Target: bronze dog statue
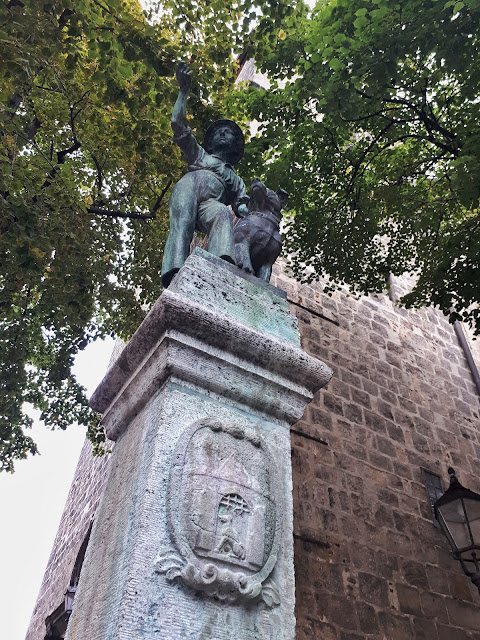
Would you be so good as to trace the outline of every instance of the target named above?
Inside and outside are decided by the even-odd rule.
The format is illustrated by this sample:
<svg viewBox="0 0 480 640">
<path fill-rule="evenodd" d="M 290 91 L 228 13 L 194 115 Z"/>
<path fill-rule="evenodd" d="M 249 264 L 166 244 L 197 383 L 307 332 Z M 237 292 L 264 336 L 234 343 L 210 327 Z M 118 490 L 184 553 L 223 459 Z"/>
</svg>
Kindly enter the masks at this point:
<svg viewBox="0 0 480 640">
<path fill-rule="evenodd" d="M 245 271 L 254 275 L 265 282 L 269 282 L 274 262 L 280 254 L 282 246 L 282 241 L 279 229 L 282 216 L 281 212 L 286 202 L 288 196 L 287 192 L 281 189 L 274 191 L 266 187 L 258 178 L 254 178 L 251 185 L 248 213 L 234 228 L 235 255 L 237 266 Z"/>
</svg>

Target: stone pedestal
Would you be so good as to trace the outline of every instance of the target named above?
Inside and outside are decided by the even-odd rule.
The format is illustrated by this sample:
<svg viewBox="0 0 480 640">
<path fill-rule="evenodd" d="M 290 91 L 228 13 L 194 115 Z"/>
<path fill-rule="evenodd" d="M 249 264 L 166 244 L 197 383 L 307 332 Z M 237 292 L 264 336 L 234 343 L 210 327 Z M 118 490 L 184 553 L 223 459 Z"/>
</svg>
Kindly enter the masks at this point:
<svg viewBox="0 0 480 640">
<path fill-rule="evenodd" d="M 239 270 L 197 249 L 164 292 L 92 397 L 91 406 L 102 413 L 108 437 L 116 441 L 106 488 L 93 528 L 68 629 L 67 640 L 293 640 L 295 636 L 291 468 L 289 426 L 300 418 L 313 393 L 330 379 L 330 369 L 301 350 L 296 319 L 291 315 L 283 292 L 243 275 Z"/>
</svg>

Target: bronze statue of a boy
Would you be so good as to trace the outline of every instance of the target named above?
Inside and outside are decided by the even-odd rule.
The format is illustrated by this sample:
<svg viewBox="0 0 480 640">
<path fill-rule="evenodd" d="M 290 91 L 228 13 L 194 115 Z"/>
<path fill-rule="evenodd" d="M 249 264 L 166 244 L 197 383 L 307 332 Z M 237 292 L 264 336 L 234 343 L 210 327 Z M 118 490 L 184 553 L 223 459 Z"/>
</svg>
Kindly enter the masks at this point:
<svg viewBox="0 0 480 640">
<path fill-rule="evenodd" d="M 233 167 L 242 157 L 244 150 L 244 136 L 237 124 L 229 120 L 219 120 L 210 125 L 205 134 L 203 147 L 198 144 L 189 127 L 185 125 L 186 104 L 191 85 L 191 73 L 185 62 L 179 62 L 176 69 L 176 75 L 180 90 L 172 114 L 171 124 L 174 135 L 173 139 L 180 147 L 188 164 L 188 172 L 174 186 L 169 202 L 170 216 L 170 233 L 165 247 L 161 278 L 164 287 L 168 287 L 173 277 L 186 260 L 195 229 L 208 234 L 207 251 L 235 265 L 235 254 L 232 217 L 228 205 L 232 205 L 235 214 L 241 217 L 246 214 L 248 198 L 243 181 L 236 173 Z"/>
</svg>

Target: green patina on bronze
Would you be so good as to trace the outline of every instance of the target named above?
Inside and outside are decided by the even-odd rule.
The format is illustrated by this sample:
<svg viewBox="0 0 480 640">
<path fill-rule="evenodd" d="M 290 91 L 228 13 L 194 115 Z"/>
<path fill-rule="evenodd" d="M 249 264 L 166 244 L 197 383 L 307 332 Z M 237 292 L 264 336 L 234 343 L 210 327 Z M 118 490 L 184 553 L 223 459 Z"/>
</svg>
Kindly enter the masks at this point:
<svg viewBox="0 0 480 640">
<path fill-rule="evenodd" d="M 174 141 L 181 147 L 188 165 L 188 173 L 182 177 L 174 187 L 169 201 L 170 217 L 170 232 L 165 248 L 162 269 L 162 283 L 166 287 L 187 258 L 194 231 L 198 230 L 208 235 L 207 251 L 235 265 L 232 217 L 228 205 L 232 205 L 235 214 L 240 217 L 246 214 L 248 198 L 243 181 L 237 175 L 233 167 L 242 157 L 244 148 L 244 136 L 237 124 L 229 120 L 220 120 L 214 123 L 207 129 L 203 147 L 198 144 L 189 127 L 185 125 L 186 104 L 191 85 L 191 72 L 185 63 L 181 62 L 177 65 L 176 76 L 180 89 L 172 114 L 171 124 L 174 135 Z"/>
</svg>

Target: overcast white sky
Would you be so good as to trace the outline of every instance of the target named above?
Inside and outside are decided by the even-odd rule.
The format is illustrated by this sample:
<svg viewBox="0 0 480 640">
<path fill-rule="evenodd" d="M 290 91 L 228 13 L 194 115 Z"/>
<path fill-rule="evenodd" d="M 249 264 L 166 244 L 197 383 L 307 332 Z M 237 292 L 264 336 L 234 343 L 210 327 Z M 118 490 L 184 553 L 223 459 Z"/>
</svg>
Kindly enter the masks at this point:
<svg viewBox="0 0 480 640">
<path fill-rule="evenodd" d="M 17 463 L 14 475 L 0 473 L 0 502 L 1 506 L 0 545 L 0 638 L 11 640 L 24 640 L 48 559 L 85 436 L 85 429 L 73 425 L 66 431 L 50 431 L 37 422 L 30 433 L 38 445 L 41 454 Z M 86 386 L 89 397 L 105 374 L 113 346 L 114 340 L 92 344 L 77 357 L 75 369 L 79 382 Z"/>
</svg>

